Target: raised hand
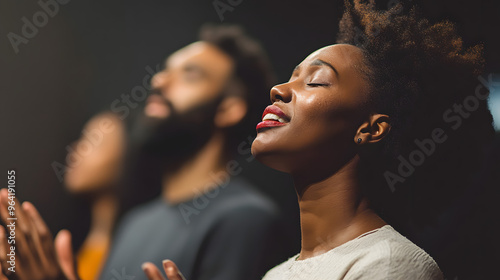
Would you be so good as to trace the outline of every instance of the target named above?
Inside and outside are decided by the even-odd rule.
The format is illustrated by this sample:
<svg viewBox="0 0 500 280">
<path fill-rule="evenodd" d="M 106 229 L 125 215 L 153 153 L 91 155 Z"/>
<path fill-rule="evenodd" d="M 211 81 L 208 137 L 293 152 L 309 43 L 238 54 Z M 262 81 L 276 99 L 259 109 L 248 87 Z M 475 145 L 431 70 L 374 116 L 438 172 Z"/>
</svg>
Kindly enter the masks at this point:
<svg viewBox="0 0 500 280">
<path fill-rule="evenodd" d="M 2 274 L 0 279 L 6 278 L 20 280 L 78 280 L 71 244 L 71 235 L 69 231 L 65 230 L 60 231 L 54 242 L 49 229 L 33 204 L 25 201 L 22 205 L 13 195 L 9 195 L 7 188 L 0 190 L 0 216 L 7 229 L 0 227 L 0 258 Z"/>
<path fill-rule="evenodd" d="M 163 262 L 163 266 L 165 273 L 167 276 L 168 280 L 186 280 L 173 261 L 169 260 L 164 260 Z M 149 280 L 165 280 L 158 268 L 152 263 L 151 262 L 147 262 L 142 265 L 142 268 Z"/>
</svg>

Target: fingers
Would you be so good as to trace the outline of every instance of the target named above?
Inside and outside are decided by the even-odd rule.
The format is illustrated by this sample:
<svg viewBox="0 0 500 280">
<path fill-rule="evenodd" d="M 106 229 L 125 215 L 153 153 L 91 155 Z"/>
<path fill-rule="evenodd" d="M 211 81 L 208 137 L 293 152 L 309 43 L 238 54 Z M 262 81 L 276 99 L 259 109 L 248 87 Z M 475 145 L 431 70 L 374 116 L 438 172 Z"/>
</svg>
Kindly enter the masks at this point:
<svg viewBox="0 0 500 280">
<path fill-rule="evenodd" d="M 0 280 L 8 279 L 8 275 L 12 279 L 29 279 L 26 274 L 20 266 L 17 262 L 15 248 L 15 239 L 7 239 L 7 234 L 4 227 L 0 225 L 0 264 L 2 264 L 0 270 Z"/>
<path fill-rule="evenodd" d="M 165 280 L 165 279 L 161 274 L 159 270 L 154 264 L 150 262 L 147 262 L 142 265 L 142 268 L 149 280 Z"/>
<path fill-rule="evenodd" d="M 22 209 L 21 205 L 17 199 L 4 188 L 0 190 L 0 215 L 2 220 L 5 224 L 8 232 L 12 231 L 15 237 L 15 243 L 12 243 L 12 246 L 15 246 L 16 260 L 16 267 L 19 268 L 19 273 L 18 273 L 16 268 L 16 273 L 18 276 L 26 274 L 27 279 L 29 273 L 35 271 L 40 271 L 40 261 L 37 253 L 38 251 L 35 244 L 33 236 L 35 234 L 31 227 L 31 222 Z M 21 274 L 21 267 L 23 270 Z"/>
<path fill-rule="evenodd" d="M 169 280 L 186 280 L 175 264 L 175 263 L 170 260 L 164 260 L 163 263 L 163 267 L 168 279 Z M 142 265 L 142 268 L 149 280 L 165 280 L 158 268 L 152 263 L 151 262 L 147 262 Z"/>
<path fill-rule="evenodd" d="M 71 233 L 67 230 L 60 230 L 55 239 L 55 249 L 58 262 L 63 273 L 68 280 L 78 280 L 79 278 L 76 269 L 75 260 L 72 248 L 71 239 Z"/>
<path fill-rule="evenodd" d="M 168 279 L 171 280 L 186 280 L 173 261 L 169 260 L 164 260 L 163 263 L 163 267 Z"/>
<path fill-rule="evenodd" d="M 32 227 L 37 231 L 38 235 L 43 252 L 46 256 L 52 258 L 55 262 L 55 255 L 53 242 L 52 235 L 48 227 L 43 219 L 33 204 L 25 200 L 22 205 L 23 209 L 27 215 L 31 219 Z"/>
<path fill-rule="evenodd" d="M 0 227 L 0 264 L 4 264 L 0 267 L 2 267 L 2 274 L 9 274 L 6 266 L 7 264 L 7 254 L 9 254 L 8 250 L 9 248 L 6 235 L 5 229 L 1 225 Z"/>
<path fill-rule="evenodd" d="M 29 220 L 32 228 L 33 240 L 37 250 L 40 261 L 42 265 L 41 267 L 45 270 L 49 278 L 54 278 L 60 274 L 60 269 L 57 260 L 55 256 L 54 245 L 50 231 L 46 225 L 43 219 L 39 213 L 36 209 L 34 205 L 29 202 L 22 203 L 22 208 L 26 216 Z"/>
<path fill-rule="evenodd" d="M 0 260 L 4 265 L 8 264 L 6 257 L 8 257 L 5 252 L 10 252 L 11 246 L 15 246 L 16 275 L 16 279 L 30 280 L 39 279 L 59 279 L 64 273 L 67 280 L 78 280 L 75 268 L 73 254 L 71 246 L 71 234 L 67 231 L 63 231 L 58 240 L 56 240 L 58 246 L 54 249 L 54 243 L 49 229 L 41 216 L 33 204 L 26 202 L 20 204 L 13 194 L 10 194 L 5 188 L 0 191 L 0 214 L 1 218 L 6 225 L 11 236 L 15 236 L 12 245 L 9 245 L 11 240 L 7 238 L 7 234 L 1 227 L 0 232 Z M 3 268 L 4 275 L 10 276 L 11 272 Z"/>
<path fill-rule="evenodd" d="M 38 260 L 37 250 L 33 240 L 33 231 L 31 228 L 31 222 L 22 209 L 21 205 L 18 200 L 5 189 L 0 189 L 0 216 L 7 227 L 15 230 L 16 246 L 16 252 L 18 256 L 17 260 L 22 262 L 24 267 L 34 267 L 34 269 L 38 270 L 37 260 Z"/>
</svg>

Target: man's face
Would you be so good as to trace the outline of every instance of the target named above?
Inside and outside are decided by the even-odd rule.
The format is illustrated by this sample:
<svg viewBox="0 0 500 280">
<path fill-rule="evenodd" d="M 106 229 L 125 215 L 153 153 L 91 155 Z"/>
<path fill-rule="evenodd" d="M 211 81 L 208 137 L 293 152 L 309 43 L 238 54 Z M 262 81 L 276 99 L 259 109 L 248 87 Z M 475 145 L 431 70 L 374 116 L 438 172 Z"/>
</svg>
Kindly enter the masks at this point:
<svg viewBox="0 0 500 280">
<path fill-rule="evenodd" d="M 218 106 L 222 98 L 222 93 L 232 73 L 233 63 L 232 59 L 213 45 L 203 42 L 197 42 L 181 49 L 170 56 L 166 62 L 165 69 L 154 76 L 151 83 L 153 92 L 147 100 L 143 115 L 133 133 L 133 137 L 145 152 L 163 158 L 168 161 L 187 157 L 191 154 L 196 153 L 208 140 L 213 133 L 214 119 Z"/>
<path fill-rule="evenodd" d="M 152 95 L 148 98 L 145 109 L 145 115 L 149 117 L 163 119 L 168 118 L 172 113 L 172 108 L 179 114 L 183 114 L 191 109 L 211 101 L 217 97 L 223 89 L 227 82 L 232 71 L 233 63 L 231 58 L 214 46 L 208 43 L 202 42 L 196 42 L 181 49 L 170 56 L 166 62 L 165 69 L 155 75 L 152 79 L 152 89 L 162 96 Z M 170 102 L 171 109 L 165 101 Z"/>
</svg>

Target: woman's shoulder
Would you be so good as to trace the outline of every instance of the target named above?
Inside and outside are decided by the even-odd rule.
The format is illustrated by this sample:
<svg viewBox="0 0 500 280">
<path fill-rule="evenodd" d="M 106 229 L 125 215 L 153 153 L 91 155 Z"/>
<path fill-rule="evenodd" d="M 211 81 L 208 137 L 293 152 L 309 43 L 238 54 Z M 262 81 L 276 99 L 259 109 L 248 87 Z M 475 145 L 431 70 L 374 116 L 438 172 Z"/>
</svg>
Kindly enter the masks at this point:
<svg viewBox="0 0 500 280">
<path fill-rule="evenodd" d="M 375 257 L 378 255 L 382 258 L 388 258 L 393 261 L 406 260 L 416 260 L 424 262 L 435 263 L 432 257 L 421 248 L 401 234 L 389 225 L 386 225 L 378 230 L 378 232 L 371 237 L 373 237 L 372 244 L 379 247 L 379 250 L 368 250 L 369 255 Z M 370 242 L 370 241 L 367 237 L 366 241 Z"/>
<path fill-rule="evenodd" d="M 356 279 L 383 280 L 400 279 L 411 280 L 415 279 L 438 280 L 443 279 L 442 273 L 436 263 L 429 254 L 388 225 L 376 230 L 366 233 L 323 254 L 304 260 L 296 261 L 297 255 L 270 270 L 263 280 L 288 279 L 325 279 Z"/>
<path fill-rule="evenodd" d="M 297 258 L 298 258 L 299 254 L 297 254 L 292 257 L 268 271 L 265 275 L 262 280 L 276 280 L 287 279 L 288 276 L 290 272 L 290 269 Z"/>
<path fill-rule="evenodd" d="M 355 248 L 344 248 L 344 251 L 354 252 L 358 252 L 356 259 L 351 268 L 346 275 L 346 279 L 369 279 L 380 279 L 376 276 L 384 277 L 382 279 L 443 279 L 442 274 L 437 264 L 431 256 L 426 252 L 390 226 L 386 225 L 375 232 L 357 239 L 351 246 Z"/>
</svg>

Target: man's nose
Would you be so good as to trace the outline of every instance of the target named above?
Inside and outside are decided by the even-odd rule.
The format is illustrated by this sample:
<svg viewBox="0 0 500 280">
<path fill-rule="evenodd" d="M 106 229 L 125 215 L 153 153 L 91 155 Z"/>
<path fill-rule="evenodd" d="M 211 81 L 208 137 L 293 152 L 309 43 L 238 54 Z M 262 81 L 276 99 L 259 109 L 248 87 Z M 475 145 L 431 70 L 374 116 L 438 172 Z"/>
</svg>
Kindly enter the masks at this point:
<svg viewBox="0 0 500 280">
<path fill-rule="evenodd" d="M 169 73 L 165 71 L 161 71 L 163 72 L 159 72 L 154 75 L 151 81 L 151 87 L 154 89 L 159 89 L 164 87 L 168 85 L 169 79 Z"/>
</svg>

